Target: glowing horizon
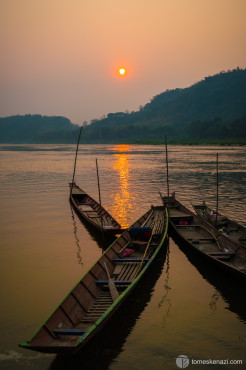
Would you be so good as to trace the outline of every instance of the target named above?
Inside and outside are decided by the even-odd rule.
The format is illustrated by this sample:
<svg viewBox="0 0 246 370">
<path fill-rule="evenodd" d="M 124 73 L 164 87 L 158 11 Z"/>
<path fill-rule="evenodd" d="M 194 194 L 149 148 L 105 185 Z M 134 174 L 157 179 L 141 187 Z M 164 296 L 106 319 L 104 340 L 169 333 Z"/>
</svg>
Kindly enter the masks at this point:
<svg viewBox="0 0 246 370">
<path fill-rule="evenodd" d="M 0 77 L 1 83 L 0 116 L 23 114 L 63 115 L 78 125 L 112 112 L 138 110 L 140 105 L 144 105 L 156 95 L 168 89 L 183 88 L 188 87 L 207 76 L 238 67 L 246 68 L 246 53 L 245 49 L 246 29 L 245 17 L 246 11 L 246 2 L 242 0 L 217 0 L 202 2 L 195 0 L 169 2 L 165 0 L 156 0 L 155 3 L 125 0 L 124 7 L 114 1 L 110 0 L 105 4 L 94 0 L 87 2 L 50 0 L 49 2 L 26 0 L 1 0 L 0 25 L 1 59 Z M 122 76 L 118 73 L 119 68 L 126 68 L 126 74 Z"/>
</svg>

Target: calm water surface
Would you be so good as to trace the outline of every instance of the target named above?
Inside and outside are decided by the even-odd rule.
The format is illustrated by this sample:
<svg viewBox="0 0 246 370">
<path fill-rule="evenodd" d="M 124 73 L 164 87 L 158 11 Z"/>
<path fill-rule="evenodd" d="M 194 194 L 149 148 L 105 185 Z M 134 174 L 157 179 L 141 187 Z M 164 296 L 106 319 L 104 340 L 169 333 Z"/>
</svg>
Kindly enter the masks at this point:
<svg viewBox="0 0 246 370">
<path fill-rule="evenodd" d="M 182 247 L 170 237 L 167 254 L 148 278 L 121 313 L 121 324 L 114 324 L 118 334 L 111 332 L 112 342 L 92 349 L 88 353 L 82 352 L 76 360 L 59 358 L 55 356 L 26 351 L 18 347 L 18 343 L 28 339 L 101 254 L 102 246 L 99 240 L 88 231 L 71 209 L 68 199 L 68 184 L 72 176 L 75 146 L 69 145 L 36 145 L 20 146 L 0 145 L 1 168 L 0 179 L 1 255 L 0 264 L 1 284 L 0 325 L 0 369 L 8 370 L 83 369 L 110 369 L 114 370 L 137 369 L 177 369 L 176 358 L 180 355 L 187 355 L 190 359 L 243 360 L 245 365 L 210 365 L 205 368 L 246 368 L 246 308 L 245 287 L 238 286 L 231 278 L 227 278 L 183 253 Z M 98 200 L 95 158 L 98 158 L 101 188 L 102 203 L 123 226 L 128 226 L 153 204 L 160 204 L 159 191 L 166 193 L 166 173 L 164 148 L 159 146 L 111 145 L 85 145 L 80 147 L 77 165 L 76 182 L 93 197 Z M 169 146 L 169 173 L 170 191 L 175 191 L 178 199 L 191 208 L 190 201 L 197 202 L 204 199 L 214 208 L 216 203 L 216 153 L 219 152 L 219 199 L 220 211 L 246 226 L 246 151 L 244 147 L 214 147 Z M 198 365 L 189 365 L 193 369 L 202 367 Z M 99 338 L 102 344 L 105 338 Z"/>
</svg>

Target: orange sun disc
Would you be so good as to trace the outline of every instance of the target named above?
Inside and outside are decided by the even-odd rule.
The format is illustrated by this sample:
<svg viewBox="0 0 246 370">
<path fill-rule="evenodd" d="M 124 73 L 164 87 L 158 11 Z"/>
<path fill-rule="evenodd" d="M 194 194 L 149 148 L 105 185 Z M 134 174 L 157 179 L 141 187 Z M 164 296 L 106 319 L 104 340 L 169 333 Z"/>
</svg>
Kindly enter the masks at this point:
<svg viewBox="0 0 246 370">
<path fill-rule="evenodd" d="M 126 72 L 126 69 L 124 68 L 120 68 L 119 70 L 119 74 L 122 76 L 124 76 Z"/>
</svg>

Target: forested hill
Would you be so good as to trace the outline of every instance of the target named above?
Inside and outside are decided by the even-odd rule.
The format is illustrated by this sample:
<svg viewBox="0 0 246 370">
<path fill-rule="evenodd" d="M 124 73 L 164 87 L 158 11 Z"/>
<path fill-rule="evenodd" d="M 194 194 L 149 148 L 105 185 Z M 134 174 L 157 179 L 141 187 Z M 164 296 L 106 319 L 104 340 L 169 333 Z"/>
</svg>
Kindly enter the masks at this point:
<svg viewBox="0 0 246 370">
<path fill-rule="evenodd" d="M 0 142 L 3 143 L 74 143 L 78 134 L 79 127 L 72 124 L 70 120 L 64 117 L 58 116 L 52 116 L 32 115 L 28 114 L 26 115 L 19 115 L 1 118 L 0 119 Z"/>
<path fill-rule="evenodd" d="M 212 140 L 235 141 L 246 140 L 246 69 L 236 69 L 232 71 L 222 72 L 216 75 L 207 77 L 203 80 L 185 89 L 168 90 L 156 96 L 138 111 L 129 113 L 122 112 L 110 113 L 104 118 L 92 121 L 90 125 L 84 127 L 81 143 L 118 143 L 151 142 L 162 141 L 166 134 L 169 142 L 199 142 Z M 5 143 L 76 143 L 78 132 L 78 126 L 73 125 L 66 117 L 49 117 L 37 115 L 26 115 L 0 118 L 0 142 Z"/>
<path fill-rule="evenodd" d="M 98 142 L 124 142 L 159 141 L 164 135 L 168 135 L 169 141 L 186 141 L 217 140 L 227 140 L 237 138 L 246 138 L 246 69 L 238 69 L 226 72 L 222 72 L 216 75 L 208 77 L 190 87 L 183 89 L 168 90 L 156 96 L 147 104 L 137 112 L 125 113 L 121 112 L 112 114 L 108 114 L 106 118 L 99 120 L 94 120 L 87 130 L 86 141 L 95 141 L 95 134 Z"/>
<path fill-rule="evenodd" d="M 151 102 L 144 107 L 143 111 L 145 115 L 156 119 L 161 118 L 167 122 L 177 125 L 181 125 L 196 120 L 211 120 L 218 117 L 227 120 L 232 120 L 246 114 L 246 70 L 237 69 L 231 72 L 221 73 L 212 77 L 208 77 L 188 88 L 167 91 L 153 98 Z"/>
</svg>

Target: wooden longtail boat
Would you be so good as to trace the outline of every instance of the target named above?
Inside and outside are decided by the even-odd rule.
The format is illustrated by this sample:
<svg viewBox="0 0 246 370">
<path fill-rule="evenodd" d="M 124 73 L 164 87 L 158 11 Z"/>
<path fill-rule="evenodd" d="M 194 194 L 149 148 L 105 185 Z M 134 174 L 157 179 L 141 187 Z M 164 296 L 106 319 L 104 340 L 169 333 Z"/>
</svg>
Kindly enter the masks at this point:
<svg viewBox="0 0 246 370">
<path fill-rule="evenodd" d="M 120 234 L 122 231 L 121 226 L 101 205 L 95 200 L 91 197 L 78 186 L 74 183 L 70 183 L 70 199 L 71 203 L 77 212 L 80 217 L 81 217 L 95 228 L 96 230 L 105 232 L 107 234 L 114 234 L 112 235 Z"/>
<path fill-rule="evenodd" d="M 216 218 L 216 212 L 207 206 L 204 201 L 203 204 L 197 205 L 192 205 L 194 209 L 198 216 L 202 218 L 203 221 L 219 230 L 219 231 L 229 239 L 241 246 L 246 248 L 246 228 L 243 226 L 225 216 L 218 213 Z"/>
<path fill-rule="evenodd" d="M 129 229 L 124 231 L 111 245 L 84 276 L 59 305 L 33 336 L 31 339 L 19 345 L 27 349 L 48 353 L 73 354 L 83 347 L 109 320 L 136 286 L 141 278 L 145 274 L 157 255 L 163 245 L 167 235 L 168 221 L 168 214 L 165 207 L 153 207 L 135 222 Z"/>
<path fill-rule="evenodd" d="M 99 198 L 99 203 L 96 201 L 80 188 L 75 182 L 75 177 L 77 157 L 79 145 L 79 142 L 82 130 L 81 126 L 78 138 L 75 157 L 73 175 L 72 181 L 69 185 L 70 189 L 70 201 L 80 217 L 81 217 L 97 230 L 99 230 L 104 233 L 108 235 L 114 235 L 118 234 L 122 232 L 121 225 L 102 207 L 101 202 L 100 188 L 98 167 L 97 158 L 96 163 L 98 186 Z"/>
<path fill-rule="evenodd" d="M 179 202 L 175 197 L 175 192 L 169 197 L 162 197 L 163 205 L 168 205 L 169 221 L 173 232 L 181 238 L 186 243 L 186 249 L 192 250 L 209 261 L 228 272 L 233 274 L 241 278 L 246 279 L 246 249 L 233 242 L 234 241 L 228 239 L 216 229 L 211 226 L 211 227 L 204 221 Z"/>
</svg>

